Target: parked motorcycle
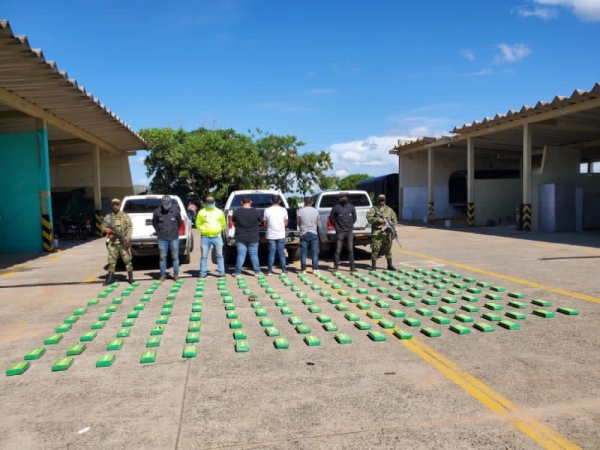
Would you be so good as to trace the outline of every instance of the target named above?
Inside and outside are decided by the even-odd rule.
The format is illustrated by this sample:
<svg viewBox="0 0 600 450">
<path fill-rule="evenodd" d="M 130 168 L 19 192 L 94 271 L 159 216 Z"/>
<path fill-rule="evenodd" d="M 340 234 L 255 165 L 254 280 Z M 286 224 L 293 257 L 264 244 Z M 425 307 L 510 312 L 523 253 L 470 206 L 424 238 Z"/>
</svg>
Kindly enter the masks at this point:
<svg viewBox="0 0 600 450">
<path fill-rule="evenodd" d="M 75 221 L 70 215 L 66 215 L 61 218 L 61 223 L 63 230 L 63 234 L 69 239 L 75 240 L 76 239 L 81 239 L 81 230 L 79 226 Z"/>
</svg>

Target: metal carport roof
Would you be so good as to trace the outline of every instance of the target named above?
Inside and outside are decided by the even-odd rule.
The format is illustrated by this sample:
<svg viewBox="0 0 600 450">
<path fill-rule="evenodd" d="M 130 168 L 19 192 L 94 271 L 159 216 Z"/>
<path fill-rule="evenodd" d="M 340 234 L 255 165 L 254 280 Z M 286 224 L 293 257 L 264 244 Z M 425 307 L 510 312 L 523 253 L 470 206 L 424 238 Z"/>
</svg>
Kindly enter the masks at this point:
<svg viewBox="0 0 600 450">
<path fill-rule="evenodd" d="M 54 61 L 46 61 L 41 50 L 31 48 L 26 36 L 15 36 L 8 21 L 0 19 L 0 118 L 19 120 L 30 116 L 44 119 L 48 122 L 50 139 L 63 141 L 65 145 L 74 145 L 87 142 L 114 153 L 130 152 L 147 148 L 146 142 L 132 129 L 91 94 L 74 79 L 70 79 L 65 71 L 60 71 Z"/>
<path fill-rule="evenodd" d="M 504 114 L 498 114 L 494 117 L 456 127 L 452 131 L 453 135 L 439 138 L 426 137 L 404 144 L 400 143 L 389 152 L 393 154 L 404 154 L 425 150 L 431 147 L 445 147 L 451 149 L 466 148 L 468 139 L 473 138 L 478 152 L 488 150 L 495 152 L 523 153 L 522 126 L 529 123 L 533 128 L 533 149 L 541 149 L 546 145 L 576 148 L 582 149 L 582 158 L 600 158 L 600 84 L 596 83 L 590 91 L 575 90 L 570 97 L 557 96 L 550 102 L 539 101 L 534 107 L 524 105 L 519 111 L 511 110 Z"/>
</svg>

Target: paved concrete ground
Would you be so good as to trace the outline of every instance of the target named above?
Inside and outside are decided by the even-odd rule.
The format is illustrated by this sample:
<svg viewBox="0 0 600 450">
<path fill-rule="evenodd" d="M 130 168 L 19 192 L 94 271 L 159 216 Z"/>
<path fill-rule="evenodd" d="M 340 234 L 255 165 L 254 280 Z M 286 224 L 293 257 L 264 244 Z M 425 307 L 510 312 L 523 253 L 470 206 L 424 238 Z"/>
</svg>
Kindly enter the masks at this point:
<svg viewBox="0 0 600 450">
<path fill-rule="evenodd" d="M 55 346 L 42 343 L 66 317 L 102 292 L 101 279 L 106 253 L 100 239 L 52 255 L 0 258 L 0 365 L 5 370 L 32 348 L 45 347 L 46 353 L 21 376 L 0 376 L 0 448 L 57 449 L 135 448 L 160 449 L 270 448 L 277 449 L 353 448 L 470 449 L 600 448 L 600 339 L 598 331 L 600 295 L 596 261 L 600 256 L 600 237 L 596 234 L 524 234 L 505 228 L 468 230 L 401 225 L 399 232 L 404 248 L 393 248 L 396 268 L 407 271 L 400 282 L 406 292 L 369 273 L 369 253 L 357 252 L 359 275 L 369 279 L 354 278 L 344 266 L 339 279 L 326 269 L 323 277 L 299 278 L 298 267 L 293 265 L 287 278 L 301 291 L 294 291 L 277 276 L 267 278 L 268 284 L 321 341 L 321 345 L 310 348 L 255 277 L 246 274 L 248 288 L 257 294 L 273 323 L 289 341 L 289 350 L 277 350 L 235 278 L 227 277 L 226 285 L 247 334 L 250 352 L 238 354 L 216 277 L 208 276 L 202 302 L 200 339 L 197 358 L 182 358 L 197 279 L 197 249 L 190 265 L 183 266 L 184 282 L 176 297 L 154 364 L 140 364 L 139 359 L 174 281 L 169 280 L 152 293 L 119 351 L 105 351 L 126 317 L 158 275 L 156 260 L 136 262 L 135 275 L 142 283 L 117 308 L 105 326 L 66 372 L 51 372 L 52 367 L 127 287 L 125 282 L 83 315 Z M 465 277 L 505 288 L 500 300 L 485 300 L 491 288 L 483 288 L 473 303 L 460 298 L 468 292 L 463 287 L 454 305 L 427 294 L 431 289 L 449 297 L 450 282 L 462 283 Z M 461 336 L 415 311 L 423 307 L 460 325 L 454 314 L 438 311 L 444 305 L 495 327 L 486 334 L 465 323 L 471 333 Z M 486 302 L 503 306 L 496 314 L 524 311 L 519 330 L 510 331 L 482 318 Z M 330 302 L 332 297 L 388 338 L 383 342 L 374 342 Z M 374 310 L 415 337 L 402 341 L 365 314 Z M 329 333 L 297 294 L 305 293 L 340 329 Z M 544 319 L 531 314 L 535 308 L 555 312 L 558 307 L 576 308 L 581 314 Z M 369 286 L 370 281 L 417 304 L 408 307 Z M 388 313 L 393 308 L 421 321 L 422 326 L 410 327 Z M 344 281 L 354 282 L 391 306 L 377 305 Z M 117 356 L 111 368 L 95 368 L 96 359 L 111 352 Z M 509 306 L 509 292 L 525 294 L 523 311 Z M 361 310 L 338 291 L 346 290 L 371 309 Z M 338 333 L 349 334 L 353 343 L 341 345 L 333 337 Z M 432 339 L 419 331 L 432 326 L 443 333 Z M 429 306 L 408 295 L 417 293 L 439 304 Z M 530 303 L 534 299 L 547 299 L 553 306 L 538 307 Z M 426 271 L 423 281 L 412 278 L 417 268 Z M 481 309 L 470 313 L 459 309 L 471 305 Z M 412 280 L 426 289 L 421 290 L 404 283 Z M 448 285 L 433 288 L 433 281 Z M 321 266 L 331 268 L 329 258 Z"/>
</svg>

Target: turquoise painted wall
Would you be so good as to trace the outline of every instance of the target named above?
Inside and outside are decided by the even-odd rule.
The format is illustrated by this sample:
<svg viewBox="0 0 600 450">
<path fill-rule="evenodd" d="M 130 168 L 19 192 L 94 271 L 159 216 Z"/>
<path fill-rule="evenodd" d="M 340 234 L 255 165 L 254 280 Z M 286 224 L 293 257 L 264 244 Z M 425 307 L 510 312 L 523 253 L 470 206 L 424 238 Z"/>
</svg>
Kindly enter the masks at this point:
<svg viewBox="0 0 600 450">
<path fill-rule="evenodd" d="M 43 251 L 41 230 L 40 184 L 47 171 L 40 168 L 40 159 L 38 155 L 38 131 L 10 134 L 0 134 L 0 253 L 37 252 Z"/>
</svg>

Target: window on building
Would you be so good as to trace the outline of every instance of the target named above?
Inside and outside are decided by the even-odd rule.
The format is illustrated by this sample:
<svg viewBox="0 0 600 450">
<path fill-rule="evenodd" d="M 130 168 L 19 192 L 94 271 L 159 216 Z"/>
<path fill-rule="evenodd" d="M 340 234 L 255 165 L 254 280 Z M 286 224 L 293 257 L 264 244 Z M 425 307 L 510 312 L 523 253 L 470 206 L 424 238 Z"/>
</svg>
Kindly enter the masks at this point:
<svg viewBox="0 0 600 450">
<path fill-rule="evenodd" d="M 580 165 L 580 173 L 582 174 L 589 173 L 589 162 L 585 161 L 587 162 L 581 162 Z"/>
</svg>

